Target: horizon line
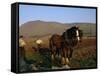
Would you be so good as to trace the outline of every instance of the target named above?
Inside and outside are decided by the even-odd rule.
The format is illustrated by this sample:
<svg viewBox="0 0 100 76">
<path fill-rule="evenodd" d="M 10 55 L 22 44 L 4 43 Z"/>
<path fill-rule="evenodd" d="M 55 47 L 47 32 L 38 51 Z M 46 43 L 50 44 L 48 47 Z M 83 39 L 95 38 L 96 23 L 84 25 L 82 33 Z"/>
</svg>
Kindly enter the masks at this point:
<svg viewBox="0 0 100 76">
<path fill-rule="evenodd" d="M 60 22 L 54 21 L 50 21 L 38 20 L 32 20 L 34 21 L 30 20 L 32 21 L 28 21 L 20 24 L 19 22 L 19 26 L 20 26 L 26 23 L 38 21 L 43 22 L 53 22 L 63 24 L 68 24 L 81 23 L 86 23 L 95 24 L 97 23 L 92 22 L 94 23 L 90 22 Z"/>
</svg>

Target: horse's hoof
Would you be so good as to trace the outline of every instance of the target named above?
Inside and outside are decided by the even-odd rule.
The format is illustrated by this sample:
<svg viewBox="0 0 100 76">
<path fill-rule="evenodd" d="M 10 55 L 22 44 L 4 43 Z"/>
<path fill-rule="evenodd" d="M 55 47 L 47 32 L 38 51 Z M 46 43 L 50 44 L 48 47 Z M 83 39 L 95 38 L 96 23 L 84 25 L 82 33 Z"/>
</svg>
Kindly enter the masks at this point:
<svg viewBox="0 0 100 76">
<path fill-rule="evenodd" d="M 70 59 L 66 58 L 65 59 L 66 64 L 69 64 L 69 60 Z"/>
<path fill-rule="evenodd" d="M 54 55 L 51 56 L 52 60 L 54 60 Z"/>
<path fill-rule="evenodd" d="M 64 56 L 61 60 L 61 64 L 64 65 L 65 63 L 65 61 Z"/>
</svg>

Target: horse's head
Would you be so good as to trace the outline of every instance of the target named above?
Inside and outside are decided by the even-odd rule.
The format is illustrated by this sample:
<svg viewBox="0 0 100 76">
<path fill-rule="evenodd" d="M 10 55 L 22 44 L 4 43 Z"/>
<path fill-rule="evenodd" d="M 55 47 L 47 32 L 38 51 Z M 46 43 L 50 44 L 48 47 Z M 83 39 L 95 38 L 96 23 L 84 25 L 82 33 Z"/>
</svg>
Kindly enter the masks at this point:
<svg viewBox="0 0 100 76">
<path fill-rule="evenodd" d="M 72 39 L 73 39 L 79 42 L 80 40 L 81 42 L 81 29 L 80 31 L 79 27 L 75 26 L 71 28 L 72 32 Z"/>
<path fill-rule="evenodd" d="M 66 42 L 67 40 L 67 42 L 74 41 L 72 42 L 76 44 L 75 45 L 82 40 L 82 36 L 83 34 L 82 30 L 79 29 L 79 27 L 75 26 L 72 27 L 66 30 L 63 34 L 63 36 Z"/>
</svg>

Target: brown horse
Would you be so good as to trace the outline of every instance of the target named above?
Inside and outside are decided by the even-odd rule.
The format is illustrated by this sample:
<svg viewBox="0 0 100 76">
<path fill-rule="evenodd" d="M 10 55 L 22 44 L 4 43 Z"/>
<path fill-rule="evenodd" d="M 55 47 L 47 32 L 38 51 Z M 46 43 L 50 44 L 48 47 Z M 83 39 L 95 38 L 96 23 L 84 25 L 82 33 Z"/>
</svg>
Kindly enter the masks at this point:
<svg viewBox="0 0 100 76">
<path fill-rule="evenodd" d="M 70 51 L 68 58 L 71 58 L 72 56 L 73 51 L 73 47 L 75 47 L 78 43 L 82 41 L 83 31 L 79 29 L 79 27 L 74 26 L 70 28 L 63 33 L 62 36 L 65 42 L 64 43 L 66 44 Z"/>
<path fill-rule="evenodd" d="M 66 59 L 64 59 L 68 56 L 66 54 L 68 53 L 68 49 L 62 36 L 57 34 L 54 34 L 50 39 L 50 48 L 52 52 L 52 59 L 54 62 L 56 58 L 56 54 L 57 56 L 61 56 L 61 61 L 59 61 L 63 64 L 65 64 L 69 61 Z"/>
<path fill-rule="evenodd" d="M 52 59 L 54 59 L 56 54 L 59 55 L 60 55 L 60 53 L 61 51 L 59 50 L 62 50 L 63 45 L 62 47 L 63 39 L 60 35 L 56 34 L 54 34 L 50 39 L 49 43 L 51 51 L 52 51 Z"/>
<path fill-rule="evenodd" d="M 65 64 L 69 62 L 68 59 L 70 59 L 72 56 L 73 51 L 73 47 L 77 45 L 79 41 L 81 41 L 83 33 L 82 32 L 78 27 L 73 27 L 67 30 L 61 35 L 55 34 L 51 37 L 49 42 L 50 44 L 50 48 L 52 51 L 52 59 L 55 59 L 56 54 L 57 55 L 61 55 L 62 60 L 60 60 L 64 63 L 62 64 Z"/>
</svg>

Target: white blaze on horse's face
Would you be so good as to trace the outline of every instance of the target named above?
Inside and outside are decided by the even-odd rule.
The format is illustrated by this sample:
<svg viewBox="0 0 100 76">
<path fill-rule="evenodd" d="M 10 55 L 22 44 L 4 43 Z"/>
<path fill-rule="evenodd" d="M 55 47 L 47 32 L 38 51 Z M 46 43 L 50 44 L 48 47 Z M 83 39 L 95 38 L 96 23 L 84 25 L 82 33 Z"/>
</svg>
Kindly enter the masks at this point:
<svg viewBox="0 0 100 76">
<path fill-rule="evenodd" d="M 76 36 L 78 41 L 80 41 L 79 32 L 79 30 L 76 30 Z"/>
</svg>

